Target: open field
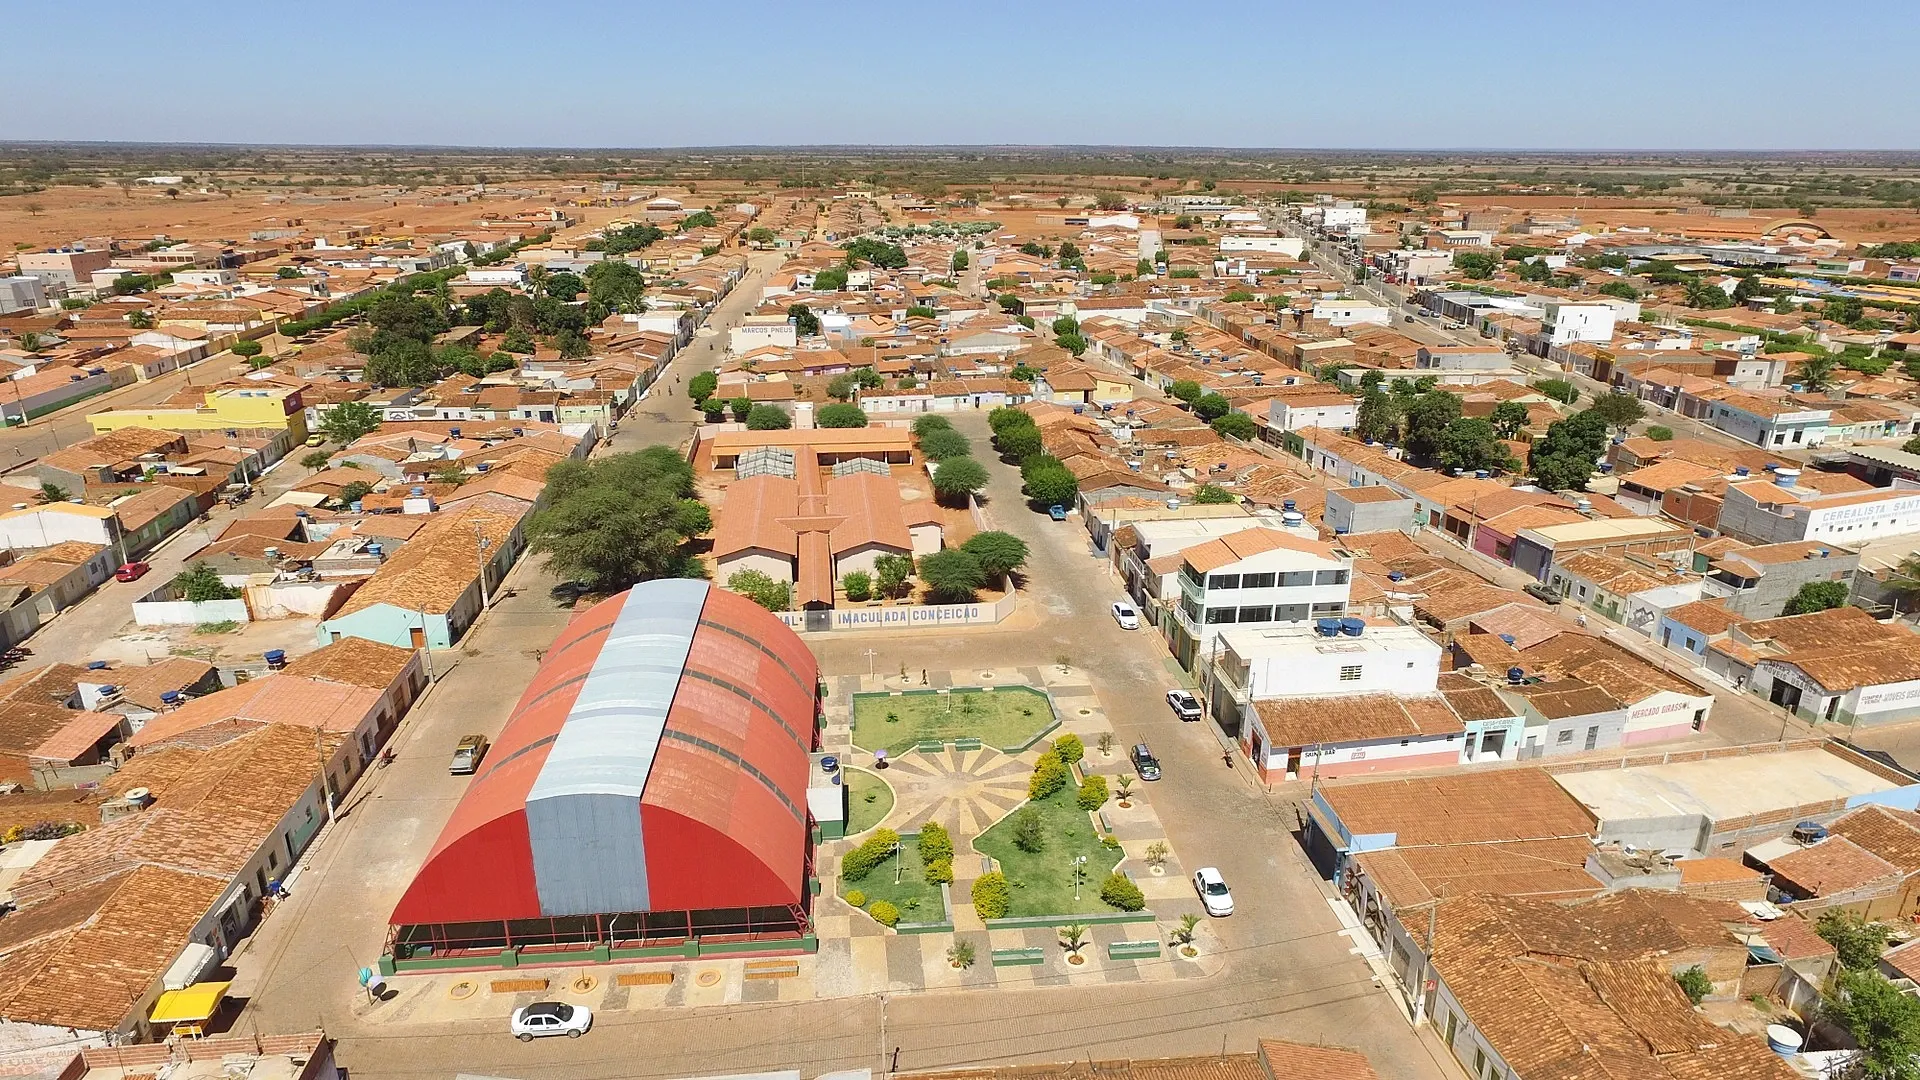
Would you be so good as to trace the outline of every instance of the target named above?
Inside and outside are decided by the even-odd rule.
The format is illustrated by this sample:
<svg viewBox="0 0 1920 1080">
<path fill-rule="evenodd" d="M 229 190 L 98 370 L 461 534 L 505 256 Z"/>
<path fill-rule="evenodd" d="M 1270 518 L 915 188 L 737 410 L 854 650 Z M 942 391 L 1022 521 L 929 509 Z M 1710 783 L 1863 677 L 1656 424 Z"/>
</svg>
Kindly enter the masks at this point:
<svg viewBox="0 0 1920 1080">
<path fill-rule="evenodd" d="M 874 750 L 885 748 L 891 756 L 898 756 L 922 741 L 950 742 L 965 738 L 978 738 L 988 747 L 1009 749 L 1022 747 L 1055 720 L 1046 695 L 1024 687 L 1006 687 L 990 690 L 955 688 L 949 693 L 911 693 L 892 695 L 861 695 L 854 702 L 853 739 L 857 747 Z"/>
<path fill-rule="evenodd" d="M 1076 803 L 1073 784 L 1047 798 L 1026 802 L 972 842 L 976 851 L 994 858 L 1011 886 L 1010 917 L 1110 912 L 1114 910 L 1099 898 L 1101 884 L 1121 859 L 1121 853 L 1102 845 L 1089 816 Z M 1015 819 L 1030 808 L 1041 817 L 1044 846 L 1034 853 L 1020 849 L 1013 841 Z M 1076 858 L 1086 858 L 1079 866 L 1081 876 L 1077 900 L 1072 876 Z"/>
</svg>

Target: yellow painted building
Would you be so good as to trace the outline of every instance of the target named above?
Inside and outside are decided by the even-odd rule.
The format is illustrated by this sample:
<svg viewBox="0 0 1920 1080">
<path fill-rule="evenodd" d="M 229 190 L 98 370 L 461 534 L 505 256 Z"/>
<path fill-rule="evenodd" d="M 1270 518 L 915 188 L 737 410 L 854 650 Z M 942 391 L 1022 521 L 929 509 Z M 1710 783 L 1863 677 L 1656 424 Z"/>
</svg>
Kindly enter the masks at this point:
<svg viewBox="0 0 1920 1080">
<path fill-rule="evenodd" d="M 225 388 L 208 391 L 200 408 L 132 408 L 107 410 L 90 415 L 87 419 L 97 433 L 129 427 L 143 427 L 180 432 L 214 430 L 288 431 L 292 445 L 302 442 L 308 437 L 300 390 L 281 387 Z"/>
</svg>

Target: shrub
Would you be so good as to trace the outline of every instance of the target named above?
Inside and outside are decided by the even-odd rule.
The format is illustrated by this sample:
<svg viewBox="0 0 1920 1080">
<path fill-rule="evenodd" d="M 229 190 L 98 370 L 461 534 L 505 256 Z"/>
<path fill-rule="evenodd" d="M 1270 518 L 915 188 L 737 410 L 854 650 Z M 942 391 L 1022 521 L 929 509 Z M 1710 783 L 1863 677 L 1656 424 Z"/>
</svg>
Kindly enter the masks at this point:
<svg viewBox="0 0 1920 1080">
<path fill-rule="evenodd" d="M 1057 756 L 1050 754 L 1042 757 L 1035 767 L 1030 779 L 1029 796 L 1033 799 L 1044 799 L 1062 790 L 1068 782 L 1070 777 L 1067 769 Z"/>
<path fill-rule="evenodd" d="M 861 890 L 855 889 L 847 892 L 844 898 L 847 903 L 857 908 L 864 908 L 867 899 L 865 893 Z"/>
<path fill-rule="evenodd" d="M 851 571 L 843 577 L 843 586 L 848 600 L 854 602 L 864 602 L 870 598 L 872 593 L 872 578 L 868 573 L 861 571 Z"/>
<path fill-rule="evenodd" d="M 924 876 L 928 884 L 935 885 L 950 883 L 954 880 L 952 862 L 951 858 L 941 858 L 925 863 Z"/>
<path fill-rule="evenodd" d="M 928 414 L 917 418 L 911 428 L 912 434 L 918 437 L 923 437 L 935 431 L 944 430 L 951 430 L 951 424 L 946 417 L 935 414 Z"/>
<path fill-rule="evenodd" d="M 1116 871 L 1108 876 L 1101 887 L 1100 894 L 1102 901 L 1119 910 L 1130 912 L 1143 910 L 1145 903 L 1144 895 L 1138 886 L 1123 874 Z"/>
<path fill-rule="evenodd" d="M 1013 822 L 1013 841 L 1015 846 L 1028 853 L 1036 853 L 1044 849 L 1046 842 L 1042 819 L 1037 811 L 1030 807 L 1026 807 L 1016 813 Z"/>
<path fill-rule="evenodd" d="M 995 870 L 976 878 L 971 888 L 971 899 L 977 915 L 983 919 L 1005 918 L 1010 906 L 1011 891 L 1003 873 Z"/>
<path fill-rule="evenodd" d="M 948 428 L 933 430 L 919 436 L 919 446 L 923 457 L 936 462 L 969 455 L 971 447 L 968 438 L 956 431 Z"/>
<path fill-rule="evenodd" d="M 1653 441 L 1671 441 L 1676 436 L 1672 428 L 1661 425 L 1654 425 L 1646 428 L 1645 435 Z"/>
<path fill-rule="evenodd" d="M 1068 733 L 1057 738 L 1053 743 L 1052 752 L 1064 765 L 1072 765 L 1082 760 L 1085 755 L 1084 743 L 1076 734 Z"/>
<path fill-rule="evenodd" d="M 900 913 L 897 907 L 889 901 L 883 900 L 876 900 L 867 910 L 869 915 L 886 927 L 894 927 L 900 919 Z"/>
<path fill-rule="evenodd" d="M 744 419 L 749 430 L 785 430 L 791 427 L 792 419 L 785 411 L 776 406 L 768 405 L 754 405 Z M 737 400 L 735 406 L 736 418 L 738 418 Z"/>
<path fill-rule="evenodd" d="M 849 403 L 839 403 L 822 407 L 816 414 L 815 422 L 817 427 L 826 428 L 863 428 L 867 426 L 868 419 L 865 413 L 859 406 Z"/>
<path fill-rule="evenodd" d="M 1693 1005 L 1699 1005 L 1713 989 L 1712 980 L 1700 965 L 1694 965 L 1673 977 Z"/>
<path fill-rule="evenodd" d="M 1086 777 L 1081 784 L 1076 797 L 1076 803 L 1082 810 L 1095 811 L 1106 802 L 1109 796 L 1106 776 L 1097 774 Z"/>
<path fill-rule="evenodd" d="M 922 826 L 917 843 L 918 853 L 923 862 L 929 864 L 942 859 L 951 860 L 954 854 L 954 848 L 949 832 L 937 822 L 929 821 Z"/>
<path fill-rule="evenodd" d="M 311 469 L 321 469 L 327 467 L 330 457 L 326 450 L 315 450 L 300 458 L 300 466 Z"/>
<path fill-rule="evenodd" d="M 234 355 L 242 357 L 252 357 L 260 355 L 264 349 L 257 340 L 242 340 L 234 343 L 230 350 Z"/>
<path fill-rule="evenodd" d="M 886 828 L 879 828 L 856 848 L 844 856 L 841 863 L 841 878 L 847 881 L 860 881 L 892 853 L 894 846 L 900 842 L 896 831 Z"/>
</svg>

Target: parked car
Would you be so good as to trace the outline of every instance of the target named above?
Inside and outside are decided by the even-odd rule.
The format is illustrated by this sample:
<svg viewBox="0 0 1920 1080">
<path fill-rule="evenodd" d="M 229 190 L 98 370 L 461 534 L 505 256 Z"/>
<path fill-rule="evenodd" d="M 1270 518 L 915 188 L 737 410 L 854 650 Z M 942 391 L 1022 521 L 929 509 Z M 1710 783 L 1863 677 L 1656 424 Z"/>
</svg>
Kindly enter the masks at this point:
<svg viewBox="0 0 1920 1080">
<path fill-rule="evenodd" d="M 456 745 L 450 764 L 450 775 L 470 775 L 476 772 L 478 765 L 484 756 L 488 743 L 483 735 L 471 734 L 461 738 Z"/>
<path fill-rule="evenodd" d="M 1064 505 L 1056 504 L 1050 507 L 1048 512 L 1052 520 L 1059 521 L 1065 521 L 1067 517 L 1067 510 Z"/>
<path fill-rule="evenodd" d="M 1182 689 L 1175 689 L 1166 693 L 1166 700 L 1181 721 L 1196 721 L 1202 718 L 1203 712 L 1200 704 L 1190 692 Z"/>
<path fill-rule="evenodd" d="M 1120 627 L 1126 630 L 1137 630 L 1139 626 L 1138 612 L 1130 605 L 1123 602 L 1116 602 L 1111 605 L 1111 613 Z"/>
<path fill-rule="evenodd" d="M 590 1028 L 592 1019 L 591 1011 L 584 1006 L 558 1002 L 537 1002 L 515 1010 L 510 1018 L 510 1033 L 524 1043 L 538 1037 L 560 1035 L 577 1038 Z"/>
<path fill-rule="evenodd" d="M 1147 744 L 1139 742 L 1131 747 L 1129 757 L 1138 776 L 1144 781 L 1157 781 L 1161 776 L 1160 766 Z"/>
<path fill-rule="evenodd" d="M 124 563 L 115 572 L 114 576 L 118 581 L 125 582 L 135 581 L 147 574 L 151 568 L 149 563 L 142 561 Z"/>
<path fill-rule="evenodd" d="M 1208 915 L 1216 917 L 1232 916 L 1234 908 L 1230 891 L 1218 869 L 1213 867 L 1204 867 L 1195 872 L 1192 881 Z"/>
<path fill-rule="evenodd" d="M 326 441 L 325 435 L 316 434 L 308 437 L 305 441 L 304 445 L 308 447 L 318 447 L 324 445 Z"/>
<path fill-rule="evenodd" d="M 1562 600 L 1562 596 L 1548 585 L 1536 582 L 1527 585 L 1523 588 L 1523 592 L 1549 605 L 1558 605 Z"/>
</svg>

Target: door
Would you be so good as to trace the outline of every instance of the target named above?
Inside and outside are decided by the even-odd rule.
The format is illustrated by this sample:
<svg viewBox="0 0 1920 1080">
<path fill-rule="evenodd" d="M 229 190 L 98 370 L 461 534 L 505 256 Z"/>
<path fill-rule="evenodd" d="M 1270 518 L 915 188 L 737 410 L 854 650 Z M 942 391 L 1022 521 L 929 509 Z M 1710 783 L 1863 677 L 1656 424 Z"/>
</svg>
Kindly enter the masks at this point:
<svg viewBox="0 0 1920 1080">
<path fill-rule="evenodd" d="M 1297 776 L 1300 772 L 1302 760 L 1302 752 L 1301 748 L 1296 747 L 1288 749 L 1286 770 L 1288 774 Z"/>
<path fill-rule="evenodd" d="M 410 643 L 413 649 L 422 649 L 426 647 L 426 638 L 424 628 L 420 627 L 410 628 Z"/>
<path fill-rule="evenodd" d="M 1599 729 L 1598 725 L 1590 725 L 1587 730 L 1584 747 L 1588 751 L 1596 749 Z"/>
<path fill-rule="evenodd" d="M 1769 696 L 1770 702 L 1788 711 L 1797 713 L 1801 697 L 1801 688 L 1777 678 L 1772 684 Z"/>
</svg>

